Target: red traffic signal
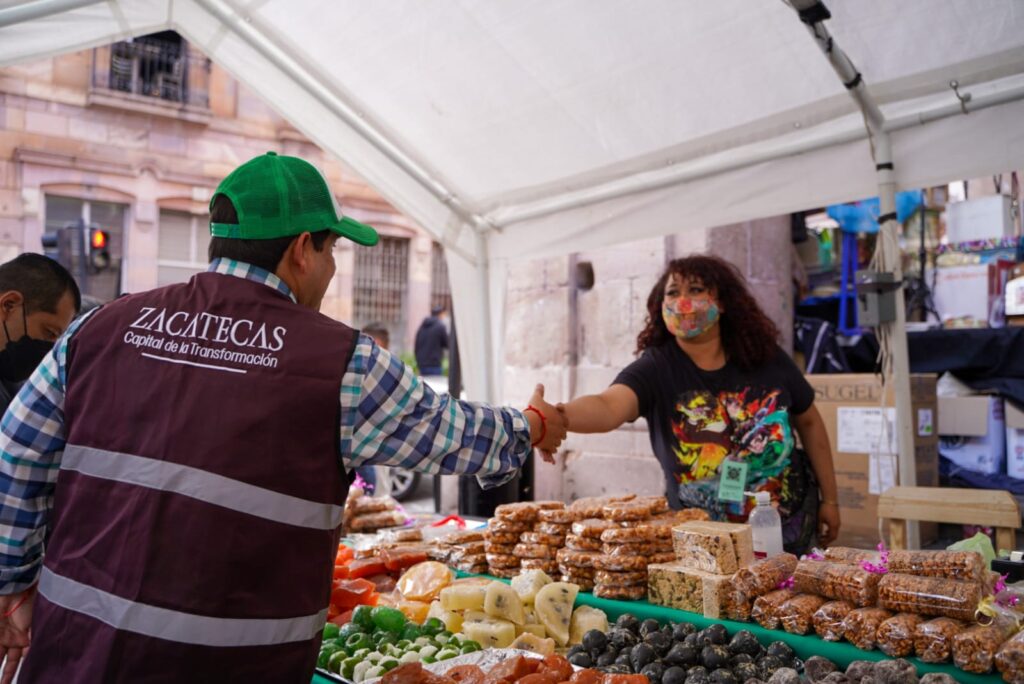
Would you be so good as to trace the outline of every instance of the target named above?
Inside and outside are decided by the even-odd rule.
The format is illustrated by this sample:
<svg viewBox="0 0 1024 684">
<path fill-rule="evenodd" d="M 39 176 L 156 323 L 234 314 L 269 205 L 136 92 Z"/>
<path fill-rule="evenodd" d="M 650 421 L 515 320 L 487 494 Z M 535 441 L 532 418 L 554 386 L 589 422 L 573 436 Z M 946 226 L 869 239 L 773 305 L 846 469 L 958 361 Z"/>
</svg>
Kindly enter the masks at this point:
<svg viewBox="0 0 1024 684">
<path fill-rule="evenodd" d="M 111 260 L 108 250 L 109 236 L 108 232 L 97 228 L 89 228 L 89 239 L 88 262 L 94 272 L 100 272 L 110 266 Z"/>
<path fill-rule="evenodd" d="M 90 240 L 92 249 L 106 249 L 108 242 L 108 236 L 105 231 L 98 229 L 92 229 Z"/>
</svg>

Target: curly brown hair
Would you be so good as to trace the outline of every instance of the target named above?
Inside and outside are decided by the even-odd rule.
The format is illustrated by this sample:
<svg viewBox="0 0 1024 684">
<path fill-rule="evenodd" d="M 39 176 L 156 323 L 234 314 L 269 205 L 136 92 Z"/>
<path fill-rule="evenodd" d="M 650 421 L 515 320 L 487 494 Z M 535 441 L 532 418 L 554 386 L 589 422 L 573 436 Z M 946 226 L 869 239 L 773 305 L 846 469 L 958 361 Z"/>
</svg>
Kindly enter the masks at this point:
<svg viewBox="0 0 1024 684">
<path fill-rule="evenodd" d="M 643 331 L 638 335 L 636 354 L 640 354 L 647 348 L 661 345 L 673 339 L 663 320 L 662 309 L 666 287 L 672 274 L 677 274 L 685 280 L 696 280 L 711 291 L 719 302 L 722 312 L 720 323 L 721 337 L 727 359 L 745 369 L 756 368 L 770 361 L 776 353 L 779 330 L 763 311 L 748 289 L 746 280 L 735 266 L 715 256 L 691 255 L 670 262 L 650 293 L 647 302 L 648 313 Z"/>
</svg>

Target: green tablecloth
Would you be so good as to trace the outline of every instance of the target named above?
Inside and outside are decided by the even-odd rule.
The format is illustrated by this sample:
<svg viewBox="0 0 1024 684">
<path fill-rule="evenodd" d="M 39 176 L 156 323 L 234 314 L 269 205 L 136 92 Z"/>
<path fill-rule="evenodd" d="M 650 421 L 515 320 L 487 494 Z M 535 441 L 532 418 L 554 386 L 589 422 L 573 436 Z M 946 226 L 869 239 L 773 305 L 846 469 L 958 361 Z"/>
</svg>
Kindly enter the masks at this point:
<svg viewBox="0 0 1024 684">
<path fill-rule="evenodd" d="M 577 598 L 577 605 L 587 605 L 602 609 L 612 621 L 625 612 L 631 613 L 640 619 L 654 618 L 662 622 L 690 622 L 701 628 L 717 623 L 724 624 L 731 633 L 743 629 L 749 630 L 763 642 L 782 641 L 790 645 L 802 660 L 815 655 L 826 657 L 844 669 L 854 660 L 883 660 L 887 657 L 879 651 L 864 651 L 846 642 L 827 642 L 814 635 L 806 636 L 793 635 L 780 630 L 766 630 L 756 624 L 706 618 L 702 615 L 650 604 L 645 601 L 619 601 L 598 598 L 589 593 L 580 593 Z M 936 665 L 924 663 L 916 658 L 908 658 L 917 668 L 920 676 L 931 672 L 947 673 L 963 684 L 1003 684 L 999 674 L 977 675 L 965 672 L 950 664 Z M 314 684 L 335 684 L 330 680 L 318 675 L 313 678 Z M 460 572 L 459 577 L 472 576 Z"/>
</svg>

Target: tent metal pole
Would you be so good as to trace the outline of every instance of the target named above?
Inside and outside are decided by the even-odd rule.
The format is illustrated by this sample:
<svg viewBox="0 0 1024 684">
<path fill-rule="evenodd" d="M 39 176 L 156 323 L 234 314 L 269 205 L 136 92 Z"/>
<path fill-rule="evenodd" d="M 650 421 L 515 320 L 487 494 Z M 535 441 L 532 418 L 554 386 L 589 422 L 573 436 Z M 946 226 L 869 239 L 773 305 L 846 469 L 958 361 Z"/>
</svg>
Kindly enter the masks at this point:
<svg viewBox="0 0 1024 684">
<path fill-rule="evenodd" d="M 491 276 L 491 266 L 488 239 L 486 235 L 478 232 L 476 236 L 477 248 L 477 263 L 475 267 L 477 272 L 483 297 L 483 320 L 479 322 L 483 338 L 484 366 L 483 370 L 484 380 L 484 396 L 473 399 L 496 405 L 499 401 L 496 390 L 495 374 L 499 371 L 494 367 L 493 313 L 493 299 Z"/>
<path fill-rule="evenodd" d="M 651 170 L 549 199 L 540 199 L 488 215 L 488 222 L 500 228 L 631 195 L 678 185 L 696 179 L 860 140 L 867 136 L 867 132 L 862 125 L 814 137 L 765 146 L 755 150 L 741 149 L 721 154 L 714 159 L 680 163 L 666 169 L 663 161 Z M 971 100 L 962 106 L 959 101 L 944 105 L 902 115 L 883 121 L 882 130 L 892 132 L 963 114 L 963 107 L 972 112 L 1017 101 L 1024 99 L 1024 86 L 1013 86 L 995 92 L 982 95 L 972 94 Z"/>
<path fill-rule="evenodd" d="M 876 265 L 879 270 L 892 272 L 896 282 L 902 283 L 903 274 L 898 238 L 898 224 L 895 204 L 896 180 L 889 132 L 886 128 L 883 114 L 868 92 L 861 74 L 835 42 L 823 22 L 830 16 L 828 10 L 817 0 L 799 0 L 792 3 L 814 39 L 863 113 L 875 162 L 880 204 L 879 229 Z M 908 345 L 907 346 L 905 305 L 902 286 L 896 293 L 896 317 L 892 323 L 882 324 L 880 337 L 889 341 L 891 357 L 891 377 L 882 376 L 884 383 L 893 387 L 896 411 L 896 425 L 898 444 L 899 485 L 916 486 L 916 462 Z M 913 523 L 908 526 L 907 548 L 920 548 L 919 525 Z M 882 374 L 888 374 L 889 368 L 883 367 Z"/>
<path fill-rule="evenodd" d="M 96 4 L 99 4 L 105 0 L 35 0 L 37 1 L 18 4 L 11 7 L 0 9 L 0 28 L 35 20 Z"/>
</svg>

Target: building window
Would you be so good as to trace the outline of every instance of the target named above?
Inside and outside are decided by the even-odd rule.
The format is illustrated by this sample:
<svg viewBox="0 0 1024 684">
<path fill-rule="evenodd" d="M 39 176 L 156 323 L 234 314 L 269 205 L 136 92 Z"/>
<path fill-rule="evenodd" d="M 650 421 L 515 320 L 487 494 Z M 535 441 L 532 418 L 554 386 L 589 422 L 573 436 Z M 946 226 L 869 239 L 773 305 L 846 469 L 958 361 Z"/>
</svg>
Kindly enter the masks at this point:
<svg viewBox="0 0 1024 684">
<path fill-rule="evenodd" d="M 208 89 L 210 60 L 191 51 L 186 41 L 173 31 L 166 31 L 112 44 L 94 52 L 93 86 L 144 98 L 204 108 L 209 106 Z"/>
<path fill-rule="evenodd" d="M 409 239 L 382 236 L 376 247 L 355 246 L 353 294 L 353 314 L 355 326 L 360 327 L 372 322 L 382 323 L 388 328 L 392 341 L 403 340 L 406 320 L 406 296 L 408 284 L 409 256 Z"/>
<path fill-rule="evenodd" d="M 208 265 L 209 227 L 209 220 L 207 216 L 198 216 L 183 212 L 161 210 L 160 217 L 158 243 L 158 264 L 157 285 L 161 286 L 188 281 L 195 274 L 206 270 Z"/>
<path fill-rule="evenodd" d="M 87 269 L 83 258 L 85 241 L 85 232 L 69 231 L 65 249 L 59 249 L 54 256 L 69 270 L 76 279 L 84 294 L 94 297 L 101 301 L 110 301 L 121 294 L 121 266 L 123 258 L 123 239 L 127 205 L 109 202 L 84 200 L 76 198 L 53 195 L 45 195 L 44 229 L 46 233 L 56 234 L 66 228 L 89 226 L 107 231 L 109 240 L 107 250 L 110 256 L 110 265 L 98 274 Z"/>
<path fill-rule="evenodd" d="M 451 313 L 451 292 L 447 264 L 443 248 L 440 244 L 435 242 L 432 246 L 431 271 L 431 308 L 443 307 Z"/>
</svg>

